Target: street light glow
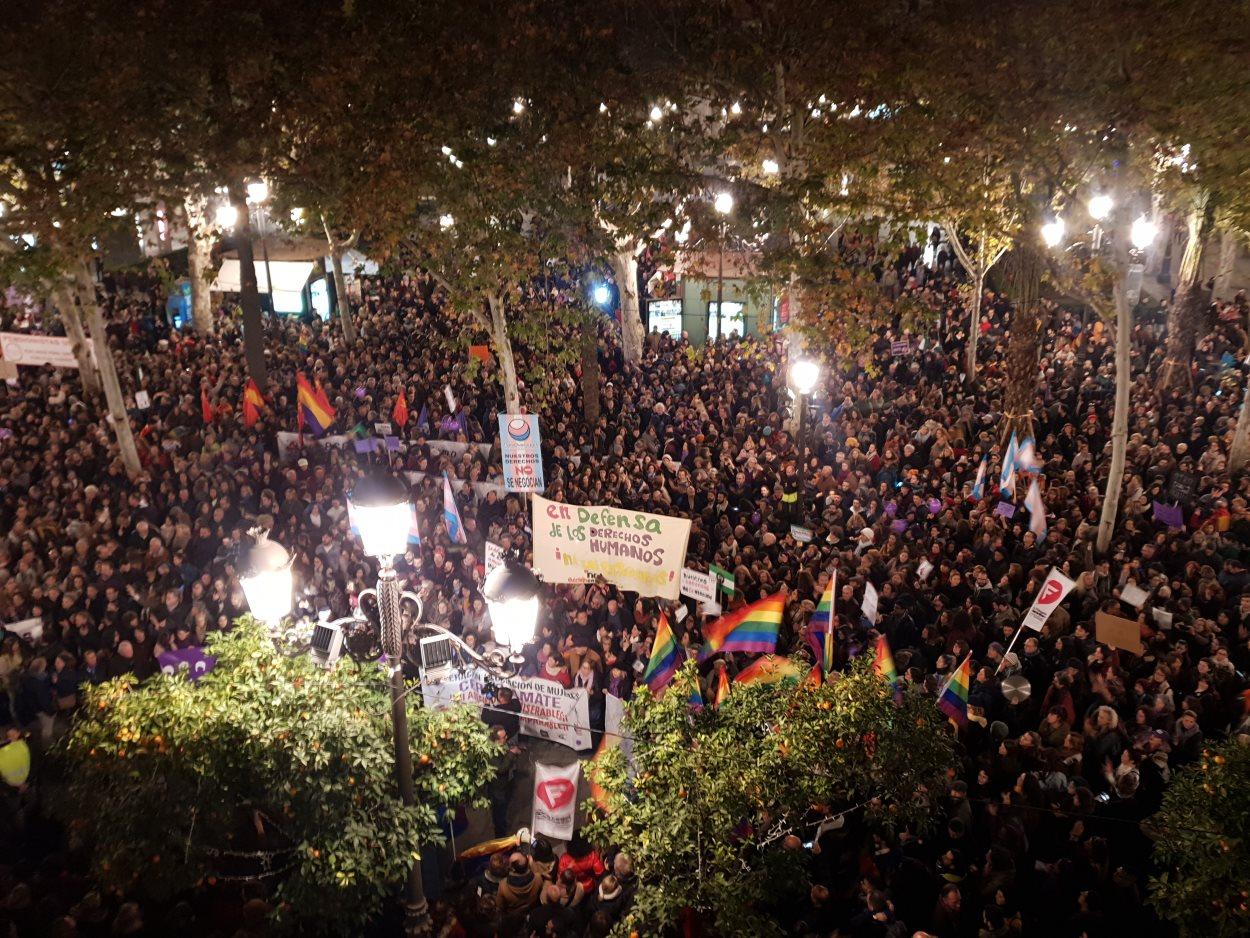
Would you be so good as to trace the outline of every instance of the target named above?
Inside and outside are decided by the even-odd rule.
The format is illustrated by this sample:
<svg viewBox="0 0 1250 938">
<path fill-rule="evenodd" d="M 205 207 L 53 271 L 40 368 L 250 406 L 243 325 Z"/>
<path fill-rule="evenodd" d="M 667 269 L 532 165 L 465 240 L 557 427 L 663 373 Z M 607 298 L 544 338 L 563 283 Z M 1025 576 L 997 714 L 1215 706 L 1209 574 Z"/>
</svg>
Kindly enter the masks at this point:
<svg viewBox="0 0 1250 938">
<path fill-rule="evenodd" d="M 1113 201 L 1111 197 L 1105 194 L 1101 194 L 1092 197 L 1088 203 L 1088 210 L 1091 217 L 1098 221 L 1105 219 L 1109 214 L 1113 206 Z"/>
<path fill-rule="evenodd" d="M 723 191 L 716 195 L 714 202 L 714 208 L 717 213 L 724 215 L 728 215 L 733 211 L 734 205 L 734 198 L 731 192 Z"/>
<path fill-rule="evenodd" d="M 791 383 L 796 390 L 802 395 L 807 395 L 811 393 L 819 379 L 820 367 L 816 362 L 809 359 L 799 359 L 792 363 L 789 371 Z"/>
<path fill-rule="evenodd" d="M 406 489 L 398 480 L 388 475 L 364 477 L 355 487 L 348 498 L 352 520 L 357 529 L 365 554 L 389 562 L 390 558 L 405 553 L 413 516 Z"/>
<path fill-rule="evenodd" d="M 251 203 L 256 204 L 263 202 L 268 198 L 269 192 L 267 184 L 263 180 L 259 180 L 247 184 L 247 198 Z"/>
<path fill-rule="evenodd" d="M 292 222 L 297 224 L 302 223 L 305 215 L 305 209 L 297 207 L 290 210 L 290 217 Z"/>
<path fill-rule="evenodd" d="M 762 170 L 765 175 L 773 175 L 779 173 L 779 165 L 777 161 L 772 159 L 764 159 L 762 163 Z"/>
<path fill-rule="evenodd" d="M 1041 234 L 1044 241 L 1047 246 L 1052 248 L 1059 244 L 1063 238 L 1065 230 L 1065 224 L 1062 219 L 1058 218 L 1041 226 Z"/>
<path fill-rule="evenodd" d="M 238 212 L 236 207 L 228 202 L 218 206 L 215 212 L 215 221 L 218 226 L 224 228 L 233 228 L 238 220 Z"/>
<path fill-rule="evenodd" d="M 1130 234 L 1131 243 L 1139 250 L 1144 250 L 1154 241 L 1158 233 L 1158 226 L 1151 220 L 1144 215 L 1137 218 L 1132 224 Z"/>
<path fill-rule="evenodd" d="M 611 292 L 609 288 L 606 284 L 600 283 L 593 288 L 592 294 L 594 302 L 600 306 L 607 306 L 611 298 Z"/>
<path fill-rule="evenodd" d="M 452 214 L 444 214 L 439 217 L 439 227 L 444 230 L 451 228 L 456 222 Z"/>
<path fill-rule="evenodd" d="M 520 115 L 526 110 L 526 102 L 521 98 L 516 98 L 512 104 L 512 110 L 515 115 Z"/>
<path fill-rule="evenodd" d="M 265 531 L 253 531 L 256 541 L 244 558 L 244 569 L 238 579 L 252 615 L 271 626 L 275 625 L 288 615 L 293 605 L 293 590 L 292 557 L 279 543 L 269 540 Z"/>
</svg>

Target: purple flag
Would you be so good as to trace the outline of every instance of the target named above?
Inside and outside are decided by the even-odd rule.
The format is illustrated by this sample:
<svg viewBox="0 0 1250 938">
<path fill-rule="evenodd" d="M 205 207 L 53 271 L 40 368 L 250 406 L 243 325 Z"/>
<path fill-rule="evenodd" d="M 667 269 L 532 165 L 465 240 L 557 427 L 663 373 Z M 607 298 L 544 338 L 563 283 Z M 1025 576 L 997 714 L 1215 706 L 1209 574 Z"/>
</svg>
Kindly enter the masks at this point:
<svg viewBox="0 0 1250 938">
<path fill-rule="evenodd" d="M 385 440 L 386 449 L 391 452 L 396 452 L 400 450 L 400 442 L 398 436 L 387 436 L 383 439 Z"/>
<path fill-rule="evenodd" d="M 891 524 L 891 530 L 895 533 L 901 534 L 905 532 L 908 526 L 908 521 L 901 519 L 896 519 Z"/>
<path fill-rule="evenodd" d="M 1016 507 L 1010 502 L 1004 501 L 1000 501 L 997 506 L 995 513 L 1008 519 L 1012 518 L 1016 511 Z"/>
<path fill-rule="evenodd" d="M 372 438 L 366 438 L 355 441 L 354 445 L 356 453 L 361 454 L 373 453 L 375 446 L 375 440 Z"/>
<path fill-rule="evenodd" d="M 158 662 L 163 673 L 170 676 L 185 670 L 190 680 L 194 682 L 214 668 L 216 659 L 205 654 L 203 648 L 196 646 L 192 646 L 182 649 L 174 650 L 163 653 L 158 657 Z"/>
<path fill-rule="evenodd" d="M 927 507 L 930 514 L 936 514 L 940 512 L 943 503 L 937 498 L 930 498 L 927 503 Z"/>
<path fill-rule="evenodd" d="M 889 517 L 893 518 L 896 515 L 898 506 L 895 502 L 891 501 L 886 503 L 884 507 L 885 514 Z"/>
<path fill-rule="evenodd" d="M 1185 524 L 1183 512 L 1178 505 L 1169 506 L 1156 500 L 1153 504 L 1153 519 L 1159 522 L 1163 523 L 1172 528 L 1184 528 Z"/>
</svg>

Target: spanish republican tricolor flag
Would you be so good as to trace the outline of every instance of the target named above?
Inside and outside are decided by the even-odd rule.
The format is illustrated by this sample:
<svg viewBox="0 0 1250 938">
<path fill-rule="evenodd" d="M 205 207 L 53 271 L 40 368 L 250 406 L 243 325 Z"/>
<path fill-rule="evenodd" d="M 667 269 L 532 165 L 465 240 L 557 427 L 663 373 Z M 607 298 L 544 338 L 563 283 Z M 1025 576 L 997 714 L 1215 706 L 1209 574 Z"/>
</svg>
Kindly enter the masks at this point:
<svg viewBox="0 0 1250 938">
<path fill-rule="evenodd" d="M 939 697 L 937 705 L 942 712 L 961 726 L 966 725 L 968 720 L 967 713 L 969 691 L 971 680 L 971 655 L 970 653 L 952 675 Z"/>
<path fill-rule="evenodd" d="M 245 427 L 249 429 L 255 426 L 259 419 L 260 411 L 264 406 L 265 400 L 254 380 L 249 379 L 246 384 L 243 396 L 242 410 Z"/>
<path fill-rule="evenodd" d="M 299 419 L 300 426 L 309 425 L 315 436 L 321 436 L 331 425 L 335 417 L 335 410 L 330 404 L 320 386 L 314 389 L 302 373 L 297 375 L 297 395 Z"/>
<path fill-rule="evenodd" d="M 719 652 L 774 653 L 786 602 L 786 592 L 782 591 L 714 621 L 704 629 L 705 642 L 699 653 L 698 660 L 702 662 Z"/>
</svg>

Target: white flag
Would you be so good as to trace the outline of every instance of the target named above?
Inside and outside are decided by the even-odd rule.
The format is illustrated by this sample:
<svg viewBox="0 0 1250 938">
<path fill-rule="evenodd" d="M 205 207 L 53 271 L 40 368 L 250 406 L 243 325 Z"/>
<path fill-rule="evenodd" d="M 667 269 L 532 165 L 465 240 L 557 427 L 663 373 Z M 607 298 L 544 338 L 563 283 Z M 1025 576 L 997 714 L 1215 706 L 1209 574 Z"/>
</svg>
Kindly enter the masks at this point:
<svg viewBox="0 0 1250 938">
<path fill-rule="evenodd" d="M 866 582 L 865 586 L 864 597 L 861 607 L 863 616 L 870 624 L 875 626 L 877 620 L 879 596 L 877 591 L 871 582 Z"/>
<path fill-rule="evenodd" d="M 1040 631 L 1054 610 L 1075 585 L 1073 581 L 1055 568 L 1052 568 L 1043 583 L 1032 605 L 1024 617 L 1023 624 L 1028 627 Z"/>
<path fill-rule="evenodd" d="M 559 840 L 570 840 L 574 832 L 578 785 L 580 777 L 581 765 L 579 760 L 565 766 L 555 766 L 539 763 L 535 763 L 535 782 L 533 800 L 533 812 L 531 830 L 536 834 L 542 834 Z"/>
</svg>

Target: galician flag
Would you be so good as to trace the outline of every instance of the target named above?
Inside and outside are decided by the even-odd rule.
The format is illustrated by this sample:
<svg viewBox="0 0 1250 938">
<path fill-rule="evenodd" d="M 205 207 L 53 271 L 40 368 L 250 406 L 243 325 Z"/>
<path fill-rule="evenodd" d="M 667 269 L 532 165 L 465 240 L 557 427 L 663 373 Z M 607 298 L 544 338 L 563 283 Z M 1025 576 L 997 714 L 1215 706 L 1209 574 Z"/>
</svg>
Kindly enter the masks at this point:
<svg viewBox="0 0 1250 938">
<path fill-rule="evenodd" d="M 460 517 L 450 482 L 446 472 L 444 472 L 444 520 L 452 543 L 467 544 L 467 536 Z"/>
</svg>

